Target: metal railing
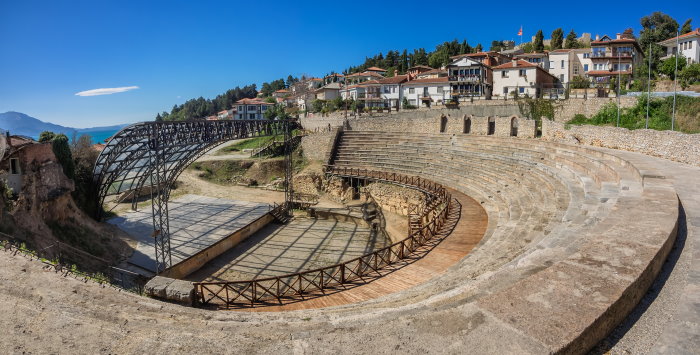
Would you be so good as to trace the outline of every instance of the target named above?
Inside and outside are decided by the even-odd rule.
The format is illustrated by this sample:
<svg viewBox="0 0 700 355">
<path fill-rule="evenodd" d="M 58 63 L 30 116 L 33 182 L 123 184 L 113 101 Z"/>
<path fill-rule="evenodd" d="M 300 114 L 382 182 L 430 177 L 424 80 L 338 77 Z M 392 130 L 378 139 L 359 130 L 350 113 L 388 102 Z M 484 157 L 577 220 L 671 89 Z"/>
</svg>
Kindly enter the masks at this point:
<svg viewBox="0 0 700 355">
<path fill-rule="evenodd" d="M 0 233 L 0 238 L 5 239 L 0 241 L 3 251 L 15 254 L 21 254 L 27 257 L 36 259 L 64 275 L 71 275 L 86 281 L 90 280 L 102 284 L 108 284 L 129 291 L 142 294 L 148 278 L 135 272 L 114 266 L 108 261 L 60 241 L 55 241 L 52 245 L 36 250 L 28 249 L 21 240 L 4 233 Z"/>
<path fill-rule="evenodd" d="M 407 238 L 367 254 L 344 262 L 329 266 L 287 275 L 242 281 L 200 282 L 194 283 L 195 297 L 198 305 L 216 305 L 226 308 L 274 303 L 283 304 L 284 300 L 295 300 L 316 292 L 338 288 L 348 283 L 367 283 L 366 278 L 381 275 L 382 268 L 396 263 L 410 256 L 440 232 L 450 212 L 452 200 L 450 193 L 440 184 L 418 177 L 363 169 L 327 167 L 326 173 L 333 175 L 388 182 L 420 190 L 427 193 L 432 199 L 428 207 L 423 209 L 421 219 L 426 222 L 411 232 Z"/>
</svg>

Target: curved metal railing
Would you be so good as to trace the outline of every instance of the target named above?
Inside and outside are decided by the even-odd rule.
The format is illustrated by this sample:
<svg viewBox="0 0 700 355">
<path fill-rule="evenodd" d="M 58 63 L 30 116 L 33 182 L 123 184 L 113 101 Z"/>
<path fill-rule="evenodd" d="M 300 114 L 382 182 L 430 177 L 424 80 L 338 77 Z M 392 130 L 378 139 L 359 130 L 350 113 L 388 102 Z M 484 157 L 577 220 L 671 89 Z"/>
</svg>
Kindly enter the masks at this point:
<svg viewBox="0 0 700 355">
<path fill-rule="evenodd" d="M 427 205 L 420 214 L 421 226 L 412 230 L 407 238 L 367 254 L 333 265 L 292 274 L 242 281 L 198 282 L 194 283 L 195 297 L 198 304 L 205 305 L 214 304 L 228 308 L 232 306 L 252 306 L 259 304 L 275 302 L 282 304 L 284 300 L 297 300 L 305 294 L 336 288 L 347 283 L 367 282 L 364 278 L 380 275 L 382 268 L 396 263 L 409 256 L 439 233 L 450 212 L 452 199 L 450 194 L 442 185 L 420 177 L 364 169 L 328 167 L 326 172 L 332 175 L 387 182 L 420 190 L 428 194 L 433 202 Z"/>
</svg>

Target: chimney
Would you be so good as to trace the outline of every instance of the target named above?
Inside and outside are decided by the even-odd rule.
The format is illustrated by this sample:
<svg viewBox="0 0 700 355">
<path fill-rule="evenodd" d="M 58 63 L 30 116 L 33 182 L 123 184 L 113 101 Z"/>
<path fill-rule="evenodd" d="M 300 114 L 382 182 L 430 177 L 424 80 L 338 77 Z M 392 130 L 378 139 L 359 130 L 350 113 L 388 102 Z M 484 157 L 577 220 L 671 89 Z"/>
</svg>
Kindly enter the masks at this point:
<svg viewBox="0 0 700 355">
<path fill-rule="evenodd" d="M 8 131 L 6 131 L 6 140 L 8 147 L 12 147 L 12 144 L 10 136 L 10 132 Z"/>
<path fill-rule="evenodd" d="M 619 33 L 616 34 L 616 39 L 621 39 L 621 34 Z"/>
<path fill-rule="evenodd" d="M 600 36 L 597 34 L 596 33 L 595 40 L 595 41 L 599 41 L 600 40 Z"/>
<path fill-rule="evenodd" d="M 512 63 L 512 67 L 517 67 L 517 61 L 519 60 L 515 59 L 517 60 L 513 60 Z"/>
</svg>

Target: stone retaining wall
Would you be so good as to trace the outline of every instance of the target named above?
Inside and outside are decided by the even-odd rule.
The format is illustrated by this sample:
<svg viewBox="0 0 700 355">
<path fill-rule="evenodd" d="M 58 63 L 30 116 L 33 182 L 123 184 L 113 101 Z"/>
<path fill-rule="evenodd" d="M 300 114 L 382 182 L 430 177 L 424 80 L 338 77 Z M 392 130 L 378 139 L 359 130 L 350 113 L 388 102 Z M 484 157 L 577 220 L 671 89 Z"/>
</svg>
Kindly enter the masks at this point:
<svg viewBox="0 0 700 355">
<path fill-rule="evenodd" d="M 625 128 L 592 126 L 587 125 L 579 126 L 568 126 L 560 123 L 547 120 L 543 120 L 542 127 L 542 140 L 596 146 L 636 152 L 672 160 L 700 167 L 700 134 L 687 134 L 670 131 L 659 131 L 646 129 L 630 130 Z"/>
<path fill-rule="evenodd" d="M 554 120 L 558 122 L 566 122 L 574 118 L 575 114 L 583 114 L 590 117 L 596 114 L 605 105 L 610 102 L 617 103 L 617 98 L 599 98 L 577 99 L 573 98 L 555 103 L 555 111 Z M 635 105 L 637 101 L 637 97 L 624 97 L 620 97 L 620 107 L 625 108 L 631 107 Z"/>
</svg>

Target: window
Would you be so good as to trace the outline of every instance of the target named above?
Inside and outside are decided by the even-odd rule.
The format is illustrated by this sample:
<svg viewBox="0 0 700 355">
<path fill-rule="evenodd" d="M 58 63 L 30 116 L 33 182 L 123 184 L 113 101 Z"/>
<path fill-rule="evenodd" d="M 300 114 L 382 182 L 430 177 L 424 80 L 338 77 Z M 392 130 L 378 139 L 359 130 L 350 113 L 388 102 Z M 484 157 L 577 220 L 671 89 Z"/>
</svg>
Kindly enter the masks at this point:
<svg viewBox="0 0 700 355">
<path fill-rule="evenodd" d="M 549 68 L 554 68 L 554 61 L 550 61 L 549 66 L 551 67 Z"/>
<path fill-rule="evenodd" d="M 261 106 L 261 110 L 264 111 L 266 111 L 268 107 L 269 106 Z"/>
<path fill-rule="evenodd" d="M 409 88 L 409 94 L 414 94 L 415 92 L 415 88 Z"/>
<path fill-rule="evenodd" d="M 693 42 L 692 41 L 687 43 L 689 44 L 688 49 L 692 49 L 692 44 Z"/>
<path fill-rule="evenodd" d="M 590 69 L 589 68 L 588 64 L 584 64 L 584 72 L 586 72 Z"/>
<path fill-rule="evenodd" d="M 583 58 L 590 58 L 590 53 L 583 53 Z"/>
<path fill-rule="evenodd" d="M 10 161 L 10 173 L 14 175 L 20 174 L 19 161 L 19 159 L 17 158 L 11 158 Z"/>
<path fill-rule="evenodd" d="M 239 119 L 243 119 L 243 114 L 239 114 L 238 117 Z"/>
<path fill-rule="evenodd" d="M 238 107 L 238 111 L 243 111 L 244 110 L 244 106 L 240 105 Z"/>
<path fill-rule="evenodd" d="M 443 87 L 439 87 L 438 86 L 437 91 L 439 94 L 443 93 Z"/>
<path fill-rule="evenodd" d="M 525 88 L 523 87 L 519 87 L 519 93 L 521 93 L 521 94 L 525 92 Z"/>
<path fill-rule="evenodd" d="M 564 74 L 560 74 L 560 81 L 563 82 L 564 82 Z"/>
<path fill-rule="evenodd" d="M 524 69 L 520 69 L 519 72 L 519 76 L 521 77 L 526 76 L 526 70 Z"/>
<path fill-rule="evenodd" d="M 255 114 L 251 114 L 253 113 L 249 114 L 249 119 L 255 119 Z"/>
<path fill-rule="evenodd" d="M 256 110 L 256 106 L 253 105 L 249 105 L 248 108 L 249 111 L 254 111 Z"/>
<path fill-rule="evenodd" d="M 564 60 L 561 60 L 561 69 L 564 69 L 565 68 L 565 64 Z"/>
<path fill-rule="evenodd" d="M 390 87 L 386 86 L 382 87 L 384 88 L 383 92 L 387 94 L 391 92 Z"/>
<path fill-rule="evenodd" d="M 500 73 L 502 73 L 502 78 L 508 78 L 508 72 L 505 70 L 504 70 Z"/>
<path fill-rule="evenodd" d="M 573 69 L 573 73 L 576 75 L 579 74 L 579 67 L 577 66 L 576 65 Z"/>
<path fill-rule="evenodd" d="M 503 88 L 503 93 L 507 95 L 508 93 L 508 88 L 506 87 Z"/>
</svg>

